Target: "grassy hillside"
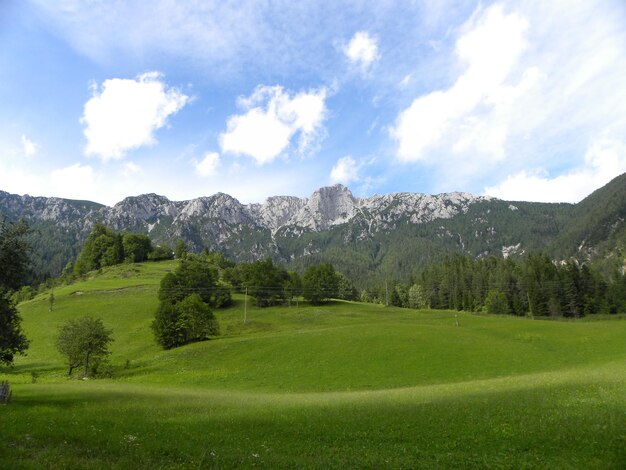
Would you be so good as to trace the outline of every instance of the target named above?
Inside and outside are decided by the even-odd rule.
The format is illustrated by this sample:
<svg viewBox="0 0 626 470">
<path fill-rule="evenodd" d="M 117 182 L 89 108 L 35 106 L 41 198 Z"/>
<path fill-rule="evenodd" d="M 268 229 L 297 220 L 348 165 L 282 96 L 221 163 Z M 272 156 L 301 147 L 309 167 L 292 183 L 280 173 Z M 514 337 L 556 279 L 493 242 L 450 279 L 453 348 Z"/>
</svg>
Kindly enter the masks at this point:
<svg viewBox="0 0 626 470">
<path fill-rule="evenodd" d="M 363 467 L 398 468 L 522 468 L 619 468 L 626 463 L 626 320 L 558 322 L 458 314 L 460 326 L 455 326 L 455 312 L 422 312 L 343 302 L 317 308 L 302 304 L 262 310 L 248 304 L 247 321 L 244 325 L 243 298 L 235 296 L 234 306 L 216 313 L 224 335 L 219 339 L 164 352 L 155 345 L 150 331 L 159 279 L 176 265 L 172 262 L 117 266 L 88 280 L 55 290 L 55 309 L 49 313 L 46 295 L 20 305 L 26 332 L 32 343 L 27 357 L 19 358 L 13 371 L 1 370 L 0 379 L 9 379 L 15 395 L 11 404 L 0 407 L 0 461 L 10 462 L 12 468 L 70 467 L 75 468 L 229 468 L 236 467 L 338 468 Z M 53 346 L 58 325 L 83 314 L 98 317 L 114 332 L 110 378 L 85 381 L 67 378 L 64 362 Z"/>
</svg>

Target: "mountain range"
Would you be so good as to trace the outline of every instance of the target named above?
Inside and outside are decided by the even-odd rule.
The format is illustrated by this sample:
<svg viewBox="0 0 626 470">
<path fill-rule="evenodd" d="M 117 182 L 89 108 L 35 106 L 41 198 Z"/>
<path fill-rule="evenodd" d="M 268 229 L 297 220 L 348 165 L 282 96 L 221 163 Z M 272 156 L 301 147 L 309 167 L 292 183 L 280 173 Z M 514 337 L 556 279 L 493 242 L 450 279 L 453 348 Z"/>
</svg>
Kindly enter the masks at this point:
<svg viewBox="0 0 626 470">
<path fill-rule="evenodd" d="M 397 193 L 357 198 L 343 185 L 319 188 L 308 198 L 285 196 L 270 197 L 263 204 L 243 204 L 225 193 L 184 201 L 171 201 L 163 196 L 148 194 L 126 198 L 112 207 L 86 201 L 15 195 L 0 191 L 0 216 L 11 221 L 25 219 L 34 230 L 32 237 L 35 270 L 41 276 L 58 274 L 74 259 L 94 224 L 100 222 L 116 230 L 148 234 L 155 244 L 174 244 L 181 238 L 196 252 L 204 248 L 217 250 L 238 261 L 251 261 L 267 257 L 301 271 L 311 263 L 331 262 L 345 274 L 364 283 L 384 277 L 402 279 L 450 252 L 459 252 L 474 256 L 519 256 L 530 251 L 545 251 L 556 259 L 575 257 L 582 260 L 615 259 L 622 262 L 626 236 L 626 174 L 618 177 L 577 204 L 514 202 L 457 192 L 432 195 L 413 193 Z"/>
</svg>

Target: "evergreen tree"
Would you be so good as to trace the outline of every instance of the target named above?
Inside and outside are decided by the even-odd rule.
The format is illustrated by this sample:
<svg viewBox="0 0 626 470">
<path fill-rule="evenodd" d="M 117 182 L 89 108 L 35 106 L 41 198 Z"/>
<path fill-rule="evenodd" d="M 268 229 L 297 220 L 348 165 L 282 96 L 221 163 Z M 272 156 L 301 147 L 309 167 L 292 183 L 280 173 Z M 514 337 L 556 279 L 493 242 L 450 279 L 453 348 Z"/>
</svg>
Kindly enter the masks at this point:
<svg viewBox="0 0 626 470">
<path fill-rule="evenodd" d="M 0 364 L 12 365 L 15 354 L 24 354 L 28 347 L 29 343 L 21 327 L 21 319 L 14 304 L 6 292 L 0 292 Z"/>
<path fill-rule="evenodd" d="M 14 290 L 19 288 L 25 281 L 29 274 L 31 246 L 27 238 L 31 231 L 25 221 L 21 221 L 18 223 L 10 223 L 0 218 L 0 289 L 7 290 L 11 289 Z"/>
<path fill-rule="evenodd" d="M 28 275 L 30 246 L 26 238 L 30 231 L 28 225 L 23 221 L 13 225 L 0 219 L 0 364 L 12 365 L 15 354 L 24 354 L 28 347 L 29 343 L 21 327 L 21 320 L 11 295 L 11 291 L 20 288 Z"/>
</svg>

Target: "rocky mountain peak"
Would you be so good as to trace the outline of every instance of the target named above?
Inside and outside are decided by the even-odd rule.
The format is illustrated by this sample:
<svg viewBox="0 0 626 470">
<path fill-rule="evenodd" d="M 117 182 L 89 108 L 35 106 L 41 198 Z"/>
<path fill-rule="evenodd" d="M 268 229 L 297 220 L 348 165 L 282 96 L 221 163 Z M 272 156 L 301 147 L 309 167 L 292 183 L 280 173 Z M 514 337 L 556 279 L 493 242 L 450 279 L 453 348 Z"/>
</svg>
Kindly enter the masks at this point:
<svg viewBox="0 0 626 470">
<path fill-rule="evenodd" d="M 342 185 L 338 184 L 333 186 L 320 188 L 314 192 L 308 200 L 306 205 L 295 215 L 294 222 L 295 224 L 315 230 L 324 230 L 332 226 L 347 222 L 354 217 L 358 208 L 358 202 L 349 189 Z"/>
<path fill-rule="evenodd" d="M 290 223 L 294 217 L 307 203 L 307 199 L 300 198 L 292 196 L 273 196 L 268 198 L 263 204 L 250 204 L 248 208 L 252 216 L 259 221 L 260 224 L 269 228 L 273 233 L 281 227 Z"/>
</svg>

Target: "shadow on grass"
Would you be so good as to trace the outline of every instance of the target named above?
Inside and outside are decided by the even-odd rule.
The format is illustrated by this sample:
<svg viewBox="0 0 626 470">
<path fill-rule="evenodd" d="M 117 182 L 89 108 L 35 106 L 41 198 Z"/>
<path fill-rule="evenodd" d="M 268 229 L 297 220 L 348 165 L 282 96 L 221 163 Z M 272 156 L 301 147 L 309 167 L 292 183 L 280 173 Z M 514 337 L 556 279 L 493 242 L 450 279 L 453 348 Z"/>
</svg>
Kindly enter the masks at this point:
<svg viewBox="0 0 626 470">
<path fill-rule="evenodd" d="M 90 428 L 106 429 L 116 438 L 110 441 L 112 455 L 125 455 L 129 437 L 137 439 L 143 449 L 136 457 L 139 468 L 158 463 L 203 467 L 194 459 L 204 455 L 204 466 L 212 461 L 209 456 L 219 457 L 221 467 L 252 466 L 306 468 L 483 468 L 487 467 L 506 468 L 541 467 L 546 468 L 619 468 L 626 458 L 620 437 L 626 427 L 621 382 L 599 383 L 585 380 L 573 383 L 553 384 L 548 382 L 524 387 L 479 387 L 467 390 L 460 386 L 446 394 L 416 392 L 399 395 L 382 391 L 375 396 L 366 393 L 281 395 L 238 394 L 120 385 L 113 383 L 73 383 L 53 385 L 22 385 L 12 411 L 15 420 L 24 412 L 31 422 L 29 434 L 36 441 L 50 419 L 72 434 Z M 67 451 L 80 455 L 82 449 L 78 446 Z M 2 434 L 12 435 L 8 427 Z"/>
</svg>

